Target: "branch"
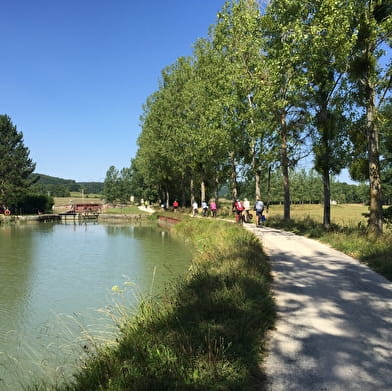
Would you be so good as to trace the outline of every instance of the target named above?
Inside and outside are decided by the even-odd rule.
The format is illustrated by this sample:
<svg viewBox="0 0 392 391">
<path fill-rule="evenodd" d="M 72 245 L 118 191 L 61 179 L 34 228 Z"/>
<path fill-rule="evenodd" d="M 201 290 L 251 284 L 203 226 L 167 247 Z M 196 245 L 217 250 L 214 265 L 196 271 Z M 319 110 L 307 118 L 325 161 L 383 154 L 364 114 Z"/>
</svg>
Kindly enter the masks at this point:
<svg viewBox="0 0 392 391">
<path fill-rule="evenodd" d="M 343 73 L 340 73 L 335 82 L 332 89 L 330 91 L 327 97 L 327 102 L 330 102 L 330 99 L 338 85 L 339 82 L 343 75 Z"/>
<path fill-rule="evenodd" d="M 391 88 L 392 84 L 392 72 L 391 75 L 389 79 L 388 83 L 380 100 L 377 106 L 377 108 L 378 110 L 381 106 L 389 89 Z"/>
</svg>

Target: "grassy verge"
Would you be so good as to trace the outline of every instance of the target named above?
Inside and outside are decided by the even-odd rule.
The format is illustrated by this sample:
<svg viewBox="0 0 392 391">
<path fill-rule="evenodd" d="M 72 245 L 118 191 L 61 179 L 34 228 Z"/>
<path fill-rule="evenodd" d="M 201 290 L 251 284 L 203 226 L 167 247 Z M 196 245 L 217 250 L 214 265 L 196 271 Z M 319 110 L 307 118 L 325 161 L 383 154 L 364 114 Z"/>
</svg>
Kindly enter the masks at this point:
<svg viewBox="0 0 392 391">
<path fill-rule="evenodd" d="M 270 268 L 260 244 L 253 235 L 233 224 L 205 219 L 189 219 L 173 227 L 173 234 L 187 241 L 194 249 L 195 256 L 188 274 L 167 291 L 159 300 L 145 299 L 140 305 L 136 314 L 122 321 L 117 345 L 113 347 L 102 347 L 84 363 L 83 367 L 69 383 L 58 386 L 56 390 L 200 390 L 259 390 L 263 382 L 263 375 L 260 368 L 266 331 L 273 326 L 275 310 L 270 291 Z"/>
<path fill-rule="evenodd" d="M 377 239 L 370 239 L 367 235 L 365 226 L 350 226 L 334 225 L 327 231 L 321 223 L 317 222 L 310 218 L 300 219 L 293 219 L 289 222 L 285 222 L 278 216 L 268 218 L 268 225 L 290 231 L 316 239 L 329 244 L 336 249 L 345 253 L 357 259 L 366 264 L 375 271 L 392 281 L 392 234 L 389 230 L 381 237 Z"/>
</svg>

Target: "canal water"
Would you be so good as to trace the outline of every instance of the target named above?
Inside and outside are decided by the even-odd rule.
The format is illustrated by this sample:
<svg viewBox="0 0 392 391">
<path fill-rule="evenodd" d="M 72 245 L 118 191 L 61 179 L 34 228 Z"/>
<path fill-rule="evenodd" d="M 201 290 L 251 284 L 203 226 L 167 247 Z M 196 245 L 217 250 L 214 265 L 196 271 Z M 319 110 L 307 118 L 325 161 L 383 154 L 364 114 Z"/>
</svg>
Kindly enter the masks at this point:
<svg viewBox="0 0 392 391">
<path fill-rule="evenodd" d="M 38 377 L 43 377 L 50 381 L 61 379 L 62 373 L 71 373 L 84 349 L 90 349 L 96 342 L 113 340 L 113 335 L 116 331 L 112 318 L 117 319 L 122 305 L 135 306 L 141 295 L 158 295 L 169 281 L 173 281 L 181 274 L 186 272 L 192 255 L 183 244 L 171 238 L 168 232 L 153 226 L 129 226 L 88 224 L 49 224 L 0 226 L 0 390 L 19 390 L 26 384 L 30 384 Z"/>
</svg>

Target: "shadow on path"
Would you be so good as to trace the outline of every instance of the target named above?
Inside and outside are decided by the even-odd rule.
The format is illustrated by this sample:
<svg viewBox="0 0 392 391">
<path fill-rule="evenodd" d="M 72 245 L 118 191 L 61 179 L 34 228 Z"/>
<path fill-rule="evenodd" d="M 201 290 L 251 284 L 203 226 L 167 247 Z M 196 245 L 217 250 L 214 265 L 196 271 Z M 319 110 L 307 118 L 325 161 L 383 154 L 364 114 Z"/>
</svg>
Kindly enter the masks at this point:
<svg viewBox="0 0 392 391">
<path fill-rule="evenodd" d="M 247 229 L 255 233 L 261 240 L 266 253 L 270 256 L 274 279 L 274 290 L 278 313 L 276 328 L 271 334 L 269 345 L 270 354 L 265 361 L 265 369 L 268 381 L 267 390 L 275 391 L 300 390 L 346 390 L 392 390 L 392 284 L 354 259 L 316 241 L 289 233 L 266 227 L 259 229 L 247 224 Z"/>
</svg>

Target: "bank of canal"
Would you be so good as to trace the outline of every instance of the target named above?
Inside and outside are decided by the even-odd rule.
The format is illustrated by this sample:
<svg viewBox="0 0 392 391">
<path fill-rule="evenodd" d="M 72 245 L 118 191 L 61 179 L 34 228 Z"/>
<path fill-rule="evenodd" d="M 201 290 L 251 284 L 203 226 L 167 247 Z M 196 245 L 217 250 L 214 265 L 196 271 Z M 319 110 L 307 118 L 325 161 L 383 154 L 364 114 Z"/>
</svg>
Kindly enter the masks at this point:
<svg viewBox="0 0 392 391">
<path fill-rule="evenodd" d="M 60 377 L 63 371 L 69 374 L 75 370 L 75 358 L 80 356 L 81 333 L 94 333 L 98 336 L 107 338 L 108 327 L 114 326 L 104 314 L 95 311 L 100 308 L 113 308 L 124 299 L 129 307 L 136 304 L 140 294 L 159 294 L 167 282 L 186 271 L 192 256 L 183 242 L 172 238 L 168 231 L 152 225 L 139 224 L 134 225 L 118 223 L 114 225 L 92 223 L 72 224 L 4 224 L 0 228 L 0 391 L 14 391 L 23 389 L 22 385 L 31 384 L 37 376 L 52 379 Z"/>
<path fill-rule="evenodd" d="M 236 225 L 221 221 L 202 219 L 192 219 L 175 225 L 171 234 L 193 248 L 194 257 L 188 274 L 158 297 L 145 298 L 140 304 L 137 313 L 129 312 L 123 320 L 116 344 L 102 348 L 88 359 L 78 371 L 63 384 L 51 388 L 57 390 L 223 390 L 255 390 L 263 386 L 264 378 L 260 365 L 263 356 L 266 333 L 274 325 L 275 311 L 270 288 L 271 280 L 269 263 L 262 250 L 261 244 L 254 235 Z M 33 390 L 43 390 L 48 388 L 41 384 Z"/>
</svg>

